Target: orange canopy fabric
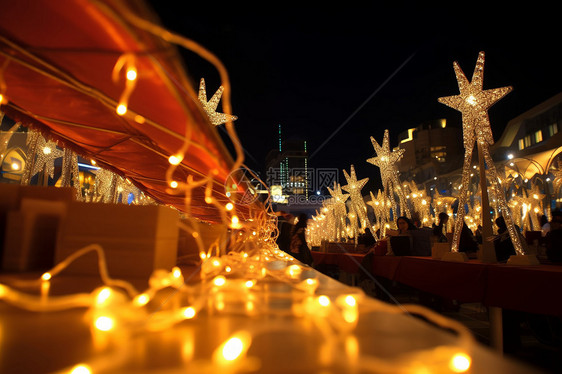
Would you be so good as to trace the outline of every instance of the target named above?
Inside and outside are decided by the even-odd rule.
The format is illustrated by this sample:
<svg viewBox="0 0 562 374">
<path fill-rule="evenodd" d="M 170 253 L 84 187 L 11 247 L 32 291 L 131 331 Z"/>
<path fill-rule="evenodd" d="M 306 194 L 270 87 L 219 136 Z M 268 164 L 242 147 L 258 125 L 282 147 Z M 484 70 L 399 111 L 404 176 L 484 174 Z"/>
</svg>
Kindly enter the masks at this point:
<svg viewBox="0 0 562 374">
<path fill-rule="evenodd" d="M 182 211 L 186 210 L 183 195 L 169 193 L 165 175 L 169 166 L 168 157 L 181 149 L 187 130 L 191 141 L 184 159 L 173 175 L 174 180 L 183 181 L 191 174 L 196 181 L 215 171 L 212 193 L 224 205 L 230 200 L 225 194 L 225 184 L 232 170 L 233 160 L 199 104 L 193 83 L 185 71 L 175 47 L 160 38 L 129 23 L 122 15 L 124 9 L 143 19 L 157 23 L 153 14 L 141 1 L 106 0 L 102 1 L 74 0 L 59 1 L 45 0 L 17 0 L 3 3 L 0 19 L 0 72 L 2 80 L 0 88 L 9 102 L 4 102 L 1 109 L 11 118 L 41 131 L 48 137 L 59 142 L 60 147 L 70 147 L 82 157 L 95 159 L 98 164 L 127 178 L 143 191 L 161 203 L 173 206 Z M 115 109 L 125 88 L 124 72 L 117 82 L 112 77 L 116 63 L 123 56 L 132 56 L 139 75 L 128 101 L 129 110 L 125 116 L 117 115 Z M 220 218 L 215 208 L 204 202 L 204 186 L 192 191 L 191 214 L 204 221 L 218 222 Z M 241 217 L 247 216 L 251 208 L 259 208 L 256 202 L 249 205 L 240 204 L 236 207 Z M 248 191 L 239 183 L 235 192 L 242 194 Z"/>
</svg>

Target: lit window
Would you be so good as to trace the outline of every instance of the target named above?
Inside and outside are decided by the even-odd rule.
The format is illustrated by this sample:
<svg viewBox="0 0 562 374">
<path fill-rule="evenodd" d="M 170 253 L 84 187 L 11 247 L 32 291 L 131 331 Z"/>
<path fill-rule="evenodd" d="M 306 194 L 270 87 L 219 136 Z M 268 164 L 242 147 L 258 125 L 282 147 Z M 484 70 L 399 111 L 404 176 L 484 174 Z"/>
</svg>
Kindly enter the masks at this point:
<svg viewBox="0 0 562 374">
<path fill-rule="evenodd" d="M 552 123 L 548 128 L 549 132 L 549 136 L 551 136 L 555 135 L 558 131 L 558 127 L 557 123 Z"/>
<path fill-rule="evenodd" d="M 524 140 L 522 137 L 520 140 L 519 138 L 518 144 L 519 150 L 523 150 L 525 147 Z"/>
<path fill-rule="evenodd" d="M 525 147 L 527 147 L 531 146 L 531 137 L 530 135 L 526 135 L 524 139 Z"/>
<path fill-rule="evenodd" d="M 535 143 L 538 143 L 542 141 L 543 139 L 542 135 L 542 131 L 541 130 L 537 130 L 539 131 L 536 131 L 534 135 L 535 141 Z"/>
</svg>

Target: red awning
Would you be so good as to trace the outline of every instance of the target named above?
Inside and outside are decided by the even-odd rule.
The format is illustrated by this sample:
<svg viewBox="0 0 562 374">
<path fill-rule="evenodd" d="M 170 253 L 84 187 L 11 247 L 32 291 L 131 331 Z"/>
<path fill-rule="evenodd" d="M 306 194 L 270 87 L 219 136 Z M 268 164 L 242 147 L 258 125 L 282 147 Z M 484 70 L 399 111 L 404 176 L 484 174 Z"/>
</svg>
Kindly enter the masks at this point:
<svg viewBox="0 0 562 374">
<path fill-rule="evenodd" d="M 213 196 L 225 204 L 230 200 L 226 195 L 225 186 L 234 162 L 215 129 L 200 106 L 194 89 L 199 83 L 192 81 L 185 71 L 175 46 L 150 33 L 135 27 L 123 15 L 122 7 L 142 18 L 158 24 L 154 14 L 140 1 L 107 0 L 103 1 L 73 0 L 60 1 L 44 0 L 17 0 L 3 3 L 0 19 L 0 72 L 4 80 L 5 96 L 10 101 L 1 108 L 10 118 L 40 130 L 50 139 L 57 140 L 62 147 L 69 147 L 82 157 L 95 159 L 98 164 L 127 178 L 143 191 L 161 203 L 169 204 L 185 212 L 184 196 L 169 193 L 165 175 L 169 166 L 168 157 L 178 152 L 184 142 L 185 129 L 190 129 L 192 142 L 181 165 L 174 174 L 174 180 L 183 181 L 191 174 L 196 181 L 208 175 L 212 169 L 216 172 L 213 185 Z M 115 109 L 125 88 L 124 72 L 118 82 L 111 79 L 116 62 L 126 54 L 134 57 L 138 78 L 128 101 L 129 110 L 125 116 L 118 116 Z M 191 215 L 206 221 L 217 222 L 220 218 L 215 208 L 204 202 L 204 186 L 192 191 Z M 237 204 L 238 214 L 246 218 L 251 208 L 262 208 L 255 202 L 249 205 Z M 238 194 L 247 192 L 243 184 L 238 184 Z"/>
</svg>

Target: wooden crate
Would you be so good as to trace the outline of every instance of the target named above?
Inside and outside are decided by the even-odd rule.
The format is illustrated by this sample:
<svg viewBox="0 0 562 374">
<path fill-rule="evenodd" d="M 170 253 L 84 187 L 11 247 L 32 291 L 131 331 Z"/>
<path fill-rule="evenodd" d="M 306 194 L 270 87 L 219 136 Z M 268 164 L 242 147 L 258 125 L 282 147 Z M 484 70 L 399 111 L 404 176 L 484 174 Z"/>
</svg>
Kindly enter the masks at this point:
<svg viewBox="0 0 562 374">
<path fill-rule="evenodd" d="M 59 263 L 76 251 L 91 244 L 98 244 L 103 248 L 106 258 L 109 274 L 112 278 L 129 279 L 148 279 L 154 270 L 159 269 L 169 270 L 176 265 L 178 242 L 178 232 L 179 213 L 170 207 L 153 205 L 141 206 L 132 206 L 120 204 L 90 203 L 74 202 L 68 205 L 67 214 L 62 224 L 57 243 L 55 261 Z M 96 253 L 92 252 L 81 257 L 74 262 L 65 271 L 71 274 L 92 275 L 99 275 L 98 258 Z"/>
</svg>

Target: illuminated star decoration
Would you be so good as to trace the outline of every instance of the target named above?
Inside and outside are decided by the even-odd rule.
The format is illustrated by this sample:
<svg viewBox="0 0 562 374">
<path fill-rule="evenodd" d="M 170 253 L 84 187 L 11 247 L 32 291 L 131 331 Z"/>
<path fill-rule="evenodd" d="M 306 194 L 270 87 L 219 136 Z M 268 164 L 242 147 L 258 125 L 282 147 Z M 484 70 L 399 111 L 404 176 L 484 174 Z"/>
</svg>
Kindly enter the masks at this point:
<svg viewBox="0 0 562 374">
<path fill-rule="evenodd" d="M 558 168 L 555 170 L 553 170 L 554 178 L 553 182 L 554 190 L 556 193 L 562 186 L 562 161 L 558 161 Z"/>
<path fill-rule="evenodd" d="M 335 224 L 336 240 L 340 240 L 345 236 L 346 216 L 346 207 L 345 203 L 350 195 L 342 193 L 341 187 L 338 183 L 334 182 L 334 189 L 327 188 L 329 192 L 332 197 L 334 209 L 335 220 Z"/>
<path fill-rule="evenodd" d="M 400 203 L 400 214 L 410 218 L 411 216 L 409 209 L 407 205 L 405 196 L 398 177 L 398 172 L 396 164 L 402 157 L 405 151 L 406 150 L 400 149 L 393 151 L 390 150 L 389 139 L 389 133 L 387 129 L 385 131 L 382 145 L 379 145 L 377 141 L 372 137 L 370 138 L 377 156 L 375 157 L 367 159 L 367 162 L 379 167 L 384 191 L 392 203 L 392 206 L 395 217 L 394 218 L 398 217 L 394 195 L 395 191 L 398 196 Z"/>
<path fill-rule="evenodd" d="M 58 149 L 53 141 L 46 141 L 42 136 L 38 138 L 38 143 L 36 151 L 36 158 L 31 171 L 30 177 L 32 177 L 36 174 L 44 170 L 45 172 L 51 179 L 54 178 L 54 160 L 58 158 L 63 157 L 63 151 Z"/>
<path fill-rule="evenodd" d="M 82 195 L 80 185 L 79 173 L 78 158 L 77 154 L 70 149 L 65 147 L 64 151 L 60 181 L 61 187 L 74 187 L 76 191 L 76 198 L 79 202 L 82 198 Z"/>
<path fill-rule="evenodd" d="M 372 233 L 374 237 L 378 240 L 386 235 L 386 224 L 389 219 L 389 210 L 385 209 L 384 202 L 385 199 L 382 196 L 381 190 L 378 191 L 376 199 L 372 191 L 369 191 L 371 200 L 366 203 L 373 208 L 375 218 L 375 222 L 372 227 Z M 378 230 L 380 230 L 380 236 L 376 235 Z"/>
<path fill-rule="evenodd" d="M 207 96 L 206 91 L 205 82 L 203 78 L 201 78 L 200 83 L 198 98 L 204 110 L 207 114 L 209 118 L 211 123 L 216 126 L 229 122 L 236 120 L 237 118 L 236 116 L 222 113 L 217 113 L 216 111 L 222 95 L 224 89 L 221 85 L 219 88 L 209 101 L 207 101 Z"/>
<path fill-rule="evenodd" d="M 454 69 L 460 93 L 459 95 L 438 98 L 439 102 L 459 111 L 462 113 L 463 137 L 465 152 L 462 177 L 462 181 L 457 218 L 455 225 L 451 250 L 457 253 L 460 239 L 460 234 L 464 220 L 465 211 L 464 206 L 467 200 L 467 194 L 470 178 L 470 165 L 475 141 L 478 141 L 482 148 L 484 159 L 494 180 L 497 180 L 498 174 L 489 152 L 489 146 L 493 144 L 493 138 L 488 113 L 488 109 L 511 91 L 511 87 L 483 90 L 484 53 L 480 51 L 471 81 L 470 83 L 456 61 L 454 64 Z M 507 203 L 503 194 L 499 194 L 499 202 L 509 233 L 517 254 L 524 254 L 519 238 L 513 223 Z"/>
<path fill-rule="evenodd" d="M 355 172 L 354 165 L 351 165 L 350 174 L 343 170 L 344 176 L 348 184 L 342 187 L 342 189 L 348 192 L 351 200 L 351 207 L 359 219 L 360 220 L 361 228 L 363 229 L 370 226 L 368 217 L 367 216 L 367 208 L 361 194 L 361 190 L 365 185 L 368 182 L 369 178 L 365 178 L 358 181 Z"/>
</svg>

